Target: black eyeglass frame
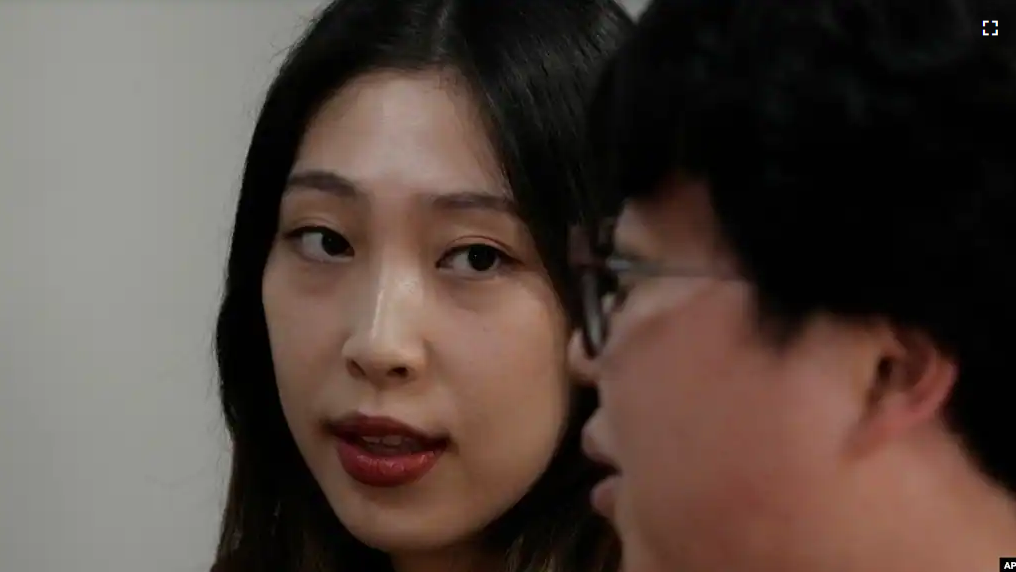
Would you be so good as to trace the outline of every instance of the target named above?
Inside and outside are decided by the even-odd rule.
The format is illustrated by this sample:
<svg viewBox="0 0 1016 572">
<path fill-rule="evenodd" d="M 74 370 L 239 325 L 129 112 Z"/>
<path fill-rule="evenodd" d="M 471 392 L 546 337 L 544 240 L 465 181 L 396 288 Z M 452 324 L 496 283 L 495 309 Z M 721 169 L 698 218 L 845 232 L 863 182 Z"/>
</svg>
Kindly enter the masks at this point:
<svg viewBox="0 0 1016 572">
<path fill-rule="evenodd" d="M 616 219 L 610 218 L 592 226 L 578 225 L 572 227 L 568 239 L 568 261 L 578 283 L 581 312 L 580 326 L 584 349 L 589 358 L 595 358 L 602 353 L 609 331 L 609 321 L 604 306 L 605 297 L 617 293 L 617 286 L 622 276 L 697 278 L 740 279 L 739 276 L 677 266 L 621 256 L 614 252 L 613 235 Z"/>
</svg>

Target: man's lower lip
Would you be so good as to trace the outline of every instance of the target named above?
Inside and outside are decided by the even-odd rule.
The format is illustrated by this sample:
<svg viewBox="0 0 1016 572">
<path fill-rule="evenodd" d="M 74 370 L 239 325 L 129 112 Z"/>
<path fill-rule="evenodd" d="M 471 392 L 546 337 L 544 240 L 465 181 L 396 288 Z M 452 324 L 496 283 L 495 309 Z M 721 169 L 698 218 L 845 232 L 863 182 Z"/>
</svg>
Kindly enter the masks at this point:
<svg viewBox="0 0 1016 572">
<path fill-rule="evenodd" d="M 596 512 L 609 519 L 613 516 L 616 492 L 620 477 L 616 474 L 608 477 L 599 482 L 593 489 L 591 493 L 591 503 Z"/>
<path fill-rule="evenodd" d="M 362 484 L 374 487 L 397 487 L 411 483 L 421 478 L 434 467 L 444 449 L 439 449 L 396 455 L 382 455 L 373 453 L 346 440 L 338 439 L 337 450 L 340 463 L 349 476 Z"/>
</svg>

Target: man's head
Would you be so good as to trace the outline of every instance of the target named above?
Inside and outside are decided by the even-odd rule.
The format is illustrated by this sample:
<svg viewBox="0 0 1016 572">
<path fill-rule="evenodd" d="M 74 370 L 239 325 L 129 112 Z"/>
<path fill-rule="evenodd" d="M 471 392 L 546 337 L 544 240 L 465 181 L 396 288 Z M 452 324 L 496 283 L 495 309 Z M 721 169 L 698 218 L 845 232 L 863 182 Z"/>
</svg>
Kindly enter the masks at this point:
<svg viewBox="0 0 1016 572">
<path fill-rule="evenodd" d="M 1009 356 L 1016 343 L 1016 37 L 981 37 L 982 18 L 1016 23 L 1011 7 L 991 8 L 973 1 L 829 0 L 780 5 L 760 0 L 672 0 L 653 4 L 607 74 L 597 96 L 592 135 L 608 187 L 624 203 L 608 244 L 598 244 L 582 258 L 588 299 L 606 293 L 610 332 L 601 340 L 596 310 L 587 307 L 587 345 L 599 357 L 589 362 L 577 342 L 572 355 L 600 389 L 602 409 L 587 429 L 592 452 L 616 465 L 621 473 L 597 498 L 623 534 L 628 571 L 656 567 L 690 572 L 749 566 L 752 570 L 909 569 L 924 557 L 943 568 L 993 565 L 1004 550 L 1016 552 L 1016 426 L 1010 420 L 1016 382 Z"/>
</svg>

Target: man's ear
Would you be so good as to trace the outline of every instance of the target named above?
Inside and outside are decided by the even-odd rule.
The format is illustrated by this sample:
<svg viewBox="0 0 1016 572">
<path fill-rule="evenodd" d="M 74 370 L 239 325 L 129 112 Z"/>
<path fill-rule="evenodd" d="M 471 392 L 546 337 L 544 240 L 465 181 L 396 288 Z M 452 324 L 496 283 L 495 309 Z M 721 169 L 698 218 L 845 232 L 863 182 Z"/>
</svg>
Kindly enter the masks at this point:
<svg viewBox="0 0 1016 572">
<path fill-rule="evenodd" d="M 879 350 L 871 368 L 864 413 L 858 421 L 853 441 L 852 453 L 861 456 L 868 454 L 916 427 L 936 419 L 944 407 L 952 391 L 958 372 L 956 360 L 948 354 L 924 332 L 890 325 L 876 327 L 874 334 Z"/>
</svg>

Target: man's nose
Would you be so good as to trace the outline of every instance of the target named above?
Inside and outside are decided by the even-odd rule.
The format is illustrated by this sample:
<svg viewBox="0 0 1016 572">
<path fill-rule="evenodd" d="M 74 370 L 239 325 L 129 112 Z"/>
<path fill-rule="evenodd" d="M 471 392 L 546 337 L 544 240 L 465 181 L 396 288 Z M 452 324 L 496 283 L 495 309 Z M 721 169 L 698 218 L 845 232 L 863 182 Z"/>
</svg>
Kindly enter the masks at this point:
<svg viewBox="0 0 1016 572">
<path fill-rule="evenodd" d="M 568 349 L 568 365 L 573 378 L 578 385 L 595 385 L 598 376 L 596 360 L 589 358 L 583 342 L 583 336 L 581 330 L 576 329 L 573 333 L 569 342 Z"/>
<path fill-rule="evenodd" d="M 424 293 L 420 280 L 410 277 L 388 277 L 378 281 L 373 290 L 359 305 L 354 328 L 342 349 L 342 355 L 348 372 L 355 378 L 379 386 L 405 383 L 421 377 L 426 365 L 426 345 L 422 335 L 425 324 L 424 310 L 425 306 Z"/>
</svg>

